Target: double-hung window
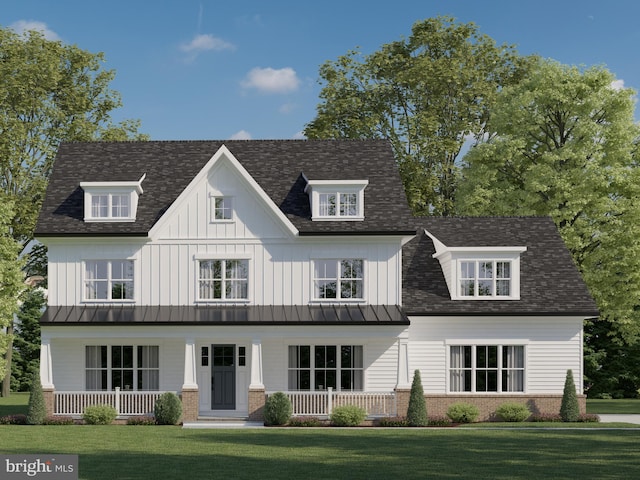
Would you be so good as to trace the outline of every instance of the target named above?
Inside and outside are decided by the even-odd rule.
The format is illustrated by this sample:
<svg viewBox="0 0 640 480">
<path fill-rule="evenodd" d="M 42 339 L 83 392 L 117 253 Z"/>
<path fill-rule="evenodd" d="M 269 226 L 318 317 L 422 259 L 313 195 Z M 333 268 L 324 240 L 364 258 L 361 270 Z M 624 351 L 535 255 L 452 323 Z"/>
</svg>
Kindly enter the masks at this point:
<svg viewBox="0 0 640 480">
<path fill-rule="evenodd" d="M 524 359 L 524 346 L 520 345 L 451 345 L 449 349 L 449 392 L 524 392 L 524 387 L 525 364 Z"/>
<path fill-rule="evenodd" d="M 113 390 L 117 388 L 124 390 L 146 390 L 155 391 L 159 390 L 159 347 L 154 345 L 92 345 L 85 347 L 85 381 L 87 390 Z"/>
<path fill-rule="evenodd" d="M 91 194 L 91 218 L 96 219 L 127 219 L 131 218 L 131 194 Z"/>
<path fill-rule="evenodd" d="M 355 217 L 359 215 L 358 200 L 358 193 L 351 193 L 334 192 L 330 193 L 319 193 L 319 217 Z"/>
<path fill-rule="evenodd" d="M 248 268 L 249 261 L 245 259 L 202 259 L 198 261 L 198 300 L 248 300 Z"/>
<path fill-rule="evenodd" d="M 510 297 L 512 293 L 512 270 L 510 261 L 474 260 L 465 260 L 460 262 L 459 279 L 460 297 Z"/>
<path fill-rule="evenodd" d="M 84 299 L 89 301 L 94 300 L 117 301 L 130 301 L 134 299 L 134 262 L 131 260 L 86 260 L 84 264 Z"/>
<path fill-rule="evenodd" d="M 322 391 L 331 388 L 335 390 L 352 391 L 363 391 L 363 378 L 364 374 L 363 361 L 363 347 L 359 345 L 291 345 L 288 350 L 288 388 L 293 391 L 302 390 Z"/>
<path fill-rule="evenodd" d="M 339 300 L 360 300 L 364 298 L 364 261 L 361 259 L 347 259 L 337 260 L 332 259 L 328 260 L 314 260 L 314 298 L 320 300 L 328 300 L 332 299 Z"/>
</svg>

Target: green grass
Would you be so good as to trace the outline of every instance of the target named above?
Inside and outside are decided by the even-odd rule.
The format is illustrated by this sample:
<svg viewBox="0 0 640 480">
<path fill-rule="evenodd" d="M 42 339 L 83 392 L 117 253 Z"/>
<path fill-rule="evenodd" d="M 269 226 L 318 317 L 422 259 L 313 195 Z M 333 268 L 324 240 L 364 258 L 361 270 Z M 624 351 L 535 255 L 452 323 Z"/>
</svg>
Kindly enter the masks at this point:
<svg viewBox="0 0 640 480">
<path fill-rule="evenodd" d="M 0 426 L 0 452 L 7 454 L 79 454 L 80 479 L 100 479 L 268 478 L 347 478 L 352 479 L 423 478 L 436 474 L 440 478 L 508 479 L 525 478 L 640 478 L 638 430 L 474 430 L 453 428 L 443 429 L 276 429 L 184 430 L 178 427 L 139 426 Z"/>
<path fill-rule="evenodd" d="M 640 414 L 640 399 L 587 399 L 587 413 L 606 414 Z"/>
<path fill-rule="evenodd" d="M 21 392 L 19 393 L 11 393 L 9 397 L 0 397 L 0 417 L 8 415 L 23 414 L 27 414 L 28 409 L 29 393 L 27 392 Z"/>
</svg>

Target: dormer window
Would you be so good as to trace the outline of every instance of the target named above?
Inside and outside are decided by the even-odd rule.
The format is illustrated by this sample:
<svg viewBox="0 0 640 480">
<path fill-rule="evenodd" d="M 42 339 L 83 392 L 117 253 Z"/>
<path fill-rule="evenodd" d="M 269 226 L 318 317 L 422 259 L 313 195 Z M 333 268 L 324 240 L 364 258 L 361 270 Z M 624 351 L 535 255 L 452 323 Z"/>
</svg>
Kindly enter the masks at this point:
<svg viewBox="0 0 640 480">
<path fill-rule="evenodd" d="M 84 189 L 85 213 L 84 218 L 85 222 L 131 222 L 135 221 L 139 195 L 143 192 L 141 184 L 145 177 L 144 175 L 138 182 L 81 182 L 80 187 Z"/>
<path fill-rule="evenodd" d="M 459 284 L 460 289 L 459 294 L 462 297 L 502 297 L 509 298 L 512 292 L 511 261 L 501 261 L 477 260 L 469 261 L 461 260 L 458 262 L 460 267 Z"/>
<path fill-rule="evenodd" d="M 364 190 L 368 184 L 368 180 L 336 181 L 332 181 L 324 180 L 320 181 L 308 180 L 305 190 L 309 195 L 310 199 L 312 214 L 312 220 L 364 220 Z"/>
</svg>

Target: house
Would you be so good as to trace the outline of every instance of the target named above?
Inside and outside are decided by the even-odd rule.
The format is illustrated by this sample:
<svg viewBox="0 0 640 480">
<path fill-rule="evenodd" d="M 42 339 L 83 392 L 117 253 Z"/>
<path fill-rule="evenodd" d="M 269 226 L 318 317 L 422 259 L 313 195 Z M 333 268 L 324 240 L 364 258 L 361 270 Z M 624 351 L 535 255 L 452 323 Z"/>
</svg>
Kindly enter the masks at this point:
<svg viewBox="0 0 640 480">
<path fill-rule="evenodd" d="M 323 415 L 340 402 L 362 404 L 372 416 L 405 413 L 414 369 L 420 370 L 430 415 L 444 415 L 449 404 L 462 400 L 478 404 L 485 419 L 505 400 L 523 401 L 537 412 L 558 412 L 567 369 L 572 369 L 583 408 L 582 321 L 599 313 L 550 218 L 415 218 L 411 215 L 389 143 L 380 140 L 180 141 L 65 143 L 59 147 L 35 235 L 49 250 L 49 305 L 42 318 L 41 378 L 50 414 L 79 415 L 89 403 L 112 403 L 124 416 L 148 413 L 160 392 L 173 391 L 182 396 L 185 421 L 207 416 L 260 418 L 266 395 L 280 390 L 288 393 L 298 414 Z"/>
</svg>

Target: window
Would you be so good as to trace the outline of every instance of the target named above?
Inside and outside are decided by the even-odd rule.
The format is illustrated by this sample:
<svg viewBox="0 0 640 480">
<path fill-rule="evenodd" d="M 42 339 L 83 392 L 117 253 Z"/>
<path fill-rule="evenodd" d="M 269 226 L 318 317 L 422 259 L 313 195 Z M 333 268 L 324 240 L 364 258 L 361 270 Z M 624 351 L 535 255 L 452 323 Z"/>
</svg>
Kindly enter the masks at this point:
<svg viewBox="0 0 640 480">
<path fill-rule="evenodd" d="M 339 300 L 364 299 L 363 259 L 345 259 L 343 260 L 318 260 L 314 261 L 314 299 L 334 299 Z"/>
<path fill-rule="evenodd" d="M 450 346 L 449 379 L 449 392 L 524 392 L 524 347 L 516 345 L 488 345 L 484 346 L 465 345 L 461 346 Z"/>
<path fill-rule="evenodd" d="M 213 221 L 229 221 L 233 219 L 233 202 L 232 197 L 213 196 L 212 199 Z"/>
<path fill-rule="evenodd" d="M 511 296 L 511 261 L 492 261 L 478 260 L 476 261 L 460 261 L 459 283 L 460 287 L 460 295 L 463 297 L 507 297 Z"/>
<path fill-rule="evenodd" d="M 324 217 L 353 217 L 358 216 L 358 195 L 355 193 L 347 193 L 334 192 L 330 193 L 319 193 L 319 216 Z"/>
<path fill-rule="evenodd" d="M 201 366 L 205 367 L 209 366 L 209 347 L 205 346 L 204 346 L 202 347 L 201 348 Z"/>
<path fill-rule="evenodd" d="M 198 300 L 248 300 L 248 260 L 244 259 L 236 260 L 226 259 L 228 260 L 199 260 L 198 273 Z"/>
<path fill-rule="evenodd" d="M 134 268 L 132 260 L 93 260 L 85 262 L 84 295 L 85 300 L 125 301 L 134 299 Z"/>
<path fill-rule="evenodd" d="M 289 346 L 288 385 L 289 390 L 326 390 L 330 387 L 336 390 L 355 391 L 363 391 L 363 347 L 354 345 L 319 345 L 315 346 L 301 345 Z"/>
<path fill-rule="evenodd" d="M 131 218 L 131 212 L 130 208 L 131 202 L 131 194 L 91 194 L 91 218 L 98 219 L 127 219 Z"/>
<path fill-rule="evenodd" d="M 85 350 L 86 364 L 86 390 L 114 390 L 117 386 L 122 390 L 150 390 L 155 391 L 159 390 L 159 346 L 135 346 L 131 345 L 119 346 L 86 346 Z"/>
<path fill-rule="evenodd" d="M 246 365 L 246 347 L 244 346 L 239 346 L 238 349 L 238 366 L 241 367 L 245 367 Z"/>
</svg>

